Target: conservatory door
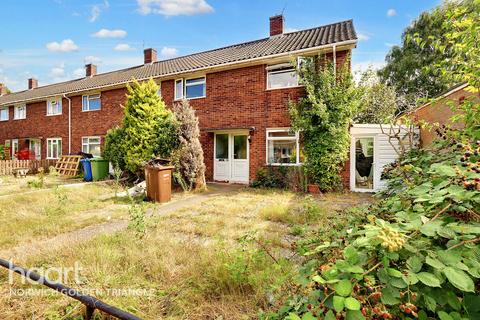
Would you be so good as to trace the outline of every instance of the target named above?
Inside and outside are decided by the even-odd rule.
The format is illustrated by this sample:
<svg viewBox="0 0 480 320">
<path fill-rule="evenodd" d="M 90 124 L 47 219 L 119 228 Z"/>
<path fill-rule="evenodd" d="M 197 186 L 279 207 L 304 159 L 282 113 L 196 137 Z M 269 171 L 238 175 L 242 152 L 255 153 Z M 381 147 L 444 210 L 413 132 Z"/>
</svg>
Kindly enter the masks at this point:
<svg viewBox="0 0 480 320">
<path fill-rule="evenodd" d="M 354 141 L 355 151 L 353 159 L 353 164 L 354 184 L 353 189 L 356 191 L 374 191 L 376 186 L 374 182 L 375 180 L 375 152 L 374 148 L 375 144 L 375 138 L 371 136 L 366 136 L 362 137 L 355 137 Z"/>
</svg>

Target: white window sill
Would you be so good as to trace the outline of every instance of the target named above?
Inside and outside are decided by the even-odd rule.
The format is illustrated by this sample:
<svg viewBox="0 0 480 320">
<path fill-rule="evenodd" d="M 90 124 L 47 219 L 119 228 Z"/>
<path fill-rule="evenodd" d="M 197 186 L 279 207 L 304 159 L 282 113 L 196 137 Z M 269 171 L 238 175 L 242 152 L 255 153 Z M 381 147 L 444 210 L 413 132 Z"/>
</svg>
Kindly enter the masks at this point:
<svg viewBox="0 0 480 320">
<path fill-rule="evenodd" d="M 27 118 L 15 118 L 12 120 L 24 120 Z"/>
<path fill-rule="evenodd" d="M 0 122 L 5 122 L 9 121 L 9 119 L 0 119 Z"/>
<path fill-rule="evenodd" d="M 46 160 L 57 160 L 61 158 L 55 158 L 47 157 Z"/>
<path fill-rule="evenodd" d="M 302 163 L 297 163 L 299 164 L 293 163 L 268 163 L 265 165 L 270 166 L 301 166 L 304 164 Z"/>
<path fill-rule="evenodd" d="M 266 88 L 266 91 L 283 90 L 286 89 L 292 89 L 306 87 L 303 85 L 298 85 L 294 86 L 291 86 L 275 88 Z"/>
<path fill-rule="evenodd" d="M 186 100 L 190 101 L 191 100 L 202 99 L 207 97 L 205 96 L 201 96 L 201 97 L 185 98 L 176 99 L 173 101 L 178 102 L 179 102 L 185 99 Z"/>
<path fill-rule="evenodd" d="M 55 114 L 46 114 L 46 116 L 57 116 L 62 115 L 62 113 L 59 113 Z"/>
<path fill-rule="evenodd" d="M 101 109 L 91 110 L 83 110 L 82 108 L 82 112 L 91 112 L 100 111 L 103 109 L 99 108 Z"/>
</svg>

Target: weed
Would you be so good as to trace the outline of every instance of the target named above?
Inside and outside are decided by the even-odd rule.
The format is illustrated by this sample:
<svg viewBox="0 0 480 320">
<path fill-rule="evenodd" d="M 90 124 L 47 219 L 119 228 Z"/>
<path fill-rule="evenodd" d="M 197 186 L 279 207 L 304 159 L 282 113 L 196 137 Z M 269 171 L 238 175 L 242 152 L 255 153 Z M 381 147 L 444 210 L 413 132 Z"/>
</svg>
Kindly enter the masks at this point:
<svg viewBox="0 0 480 320">
<path fill-rule="evenodd" d="M 68 197 L 64 189 L 57 186 L 54 191 L 55 201 L 55 203 L 51 206 L 46 207 L 45 210 L 45 214 L 48 216 L 55 216 L 62 215 L 66 214 L 67 211 Z"/>
<path fill-rule="evenodd" d="M 45 175 L 44 170 L 43 168 L 39 168 L 38 171 L 38 173 L 35 179 L 33 180 L 28 181 L 27 183 L 30 188 L 37 188 L 39 189 L 44 187 Z"/>
<path fill-rule="evenodd" d="M 135 233 L 138 238 L 143 238 L 146 234 L 147 229 L 147 225 L 145 213 L 145 209 L 143 205 L 144 204 L 132 202 L 129 208 L 129 213 L 130 219 L 129 228 L 134 229 Z"/>
</svg>

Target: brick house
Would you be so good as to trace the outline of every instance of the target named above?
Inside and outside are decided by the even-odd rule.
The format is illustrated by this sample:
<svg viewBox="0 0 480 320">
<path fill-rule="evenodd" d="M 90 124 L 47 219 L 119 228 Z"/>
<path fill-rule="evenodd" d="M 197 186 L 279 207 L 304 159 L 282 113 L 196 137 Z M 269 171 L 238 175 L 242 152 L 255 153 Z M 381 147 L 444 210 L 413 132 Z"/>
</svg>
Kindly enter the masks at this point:
<svg viewBox="0 0 480 320">
<path fill-rule="evenodd" d="M 79 79 L 40 87 L 35 79 L 28 79 L 28 90 L 0 96 L 0 143 L 6 145 L 12 155 L 24 148 L 32 150 L 38 159 L 57 158 L 62 154 L 76 154 L 81 151 L 100 156 L 104 137 L 108 130 L 120 123 L 123 116 L 122 106 L 126 100 L 126 85 L 134 79 L 141 81 L 153 78 L 159 85 L 161 95 L 167 106 L 171 106 L 177 101 L 184 98 L 189 100 L 199 119 L 208 180 L 226 181 L 244 183 L 253 180 L 258 168 L 267 165 L 296 165 L 300 163 L 298 134 L 289 130 L 290 124 L 287 103 L 304 95 L 304 90 L 299 83 L 291 62 L 301 57 L 325 54 L 338 67 L 344 63 L 358 42 L 352 20 L 284 34 L 284 19 L 282 15 L 270 17 L 270 36 L 266 38 L 158 62 L 155 49 L 144 49 L 144 65 L 97 75 L 96 65 L 86 65 L 86 77 Z"/>
<path fill-rule="evenodd" d="M 451 108 L 451 104 L 458 105 L 462 103 L 467 97 L 473 96 L 476 94 L 465 90 L 469 86 L 465 82 L 464 84 L 460 84 L 453 87 L 438 96 L 432 101 L 420 106 L 409 113 L 412 118 L 416 121 L 425 121 L 431 124 L 448 125 L 455 129 L 460 129 L 463 125 L 460 123 L 452 123 L 451 118 L 457 113 Z M 420 142 L 423 147 L 427 146 L 433 142 L 438 137 L 434 130 L 429 130 L 425 128 L 420 128 Z"/>
</svg>

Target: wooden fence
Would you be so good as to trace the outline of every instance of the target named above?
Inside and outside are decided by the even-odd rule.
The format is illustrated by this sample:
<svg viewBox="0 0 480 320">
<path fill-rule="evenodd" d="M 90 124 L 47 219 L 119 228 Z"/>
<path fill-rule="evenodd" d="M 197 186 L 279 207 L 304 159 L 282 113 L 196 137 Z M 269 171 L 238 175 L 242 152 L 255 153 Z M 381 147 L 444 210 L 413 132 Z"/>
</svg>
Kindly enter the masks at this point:
<svg viewBox="0 0 480 320">
<path fill-rule="evenodd" d="M 13 169 L 24 168 L 28 168 L 30 169 L 29 173 L 36 173 L 39 168 L 43 167 L 46 172 L 50 166 L 55 166 L 56 160 L 43 160 L 0 160 L 0 175 L 9 175 L 13 174 Z"/>
</svg>

